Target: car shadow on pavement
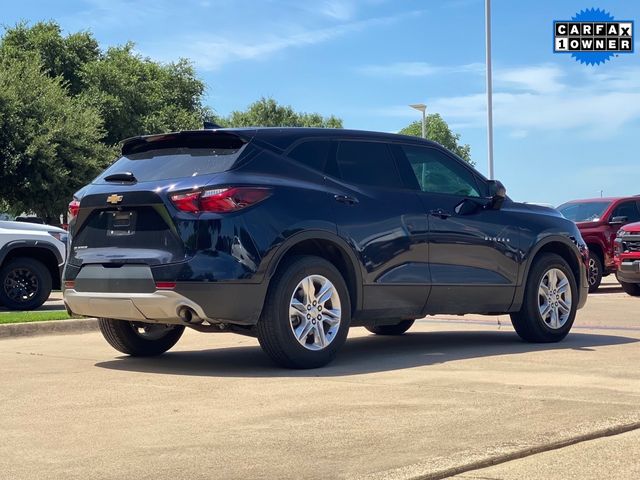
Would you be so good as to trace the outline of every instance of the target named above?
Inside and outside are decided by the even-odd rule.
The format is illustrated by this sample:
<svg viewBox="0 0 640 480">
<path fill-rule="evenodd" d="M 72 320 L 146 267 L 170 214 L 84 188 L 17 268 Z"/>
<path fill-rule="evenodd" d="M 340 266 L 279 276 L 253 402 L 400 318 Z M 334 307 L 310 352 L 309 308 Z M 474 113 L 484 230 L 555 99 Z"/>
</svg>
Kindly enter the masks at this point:
<svg viewBox="0 0 640 480">
<path fill-rule="evenodd" d="M 579 333 L 571 333 L 563 342 L 550 344 L 531 344 L 522 342 L 513 331 L 494 331 L 410 332 L 398 337 L 368 336 L 348 339 L 335 360 L 324 368 L 308 370 L 292 370 L 277 368 L 258 346 L 229 347 L 197 351 L 181 351 L 169 352 L 159 357 L 149 358 L 120 357 L 114 360 L 96 363 L 96 367 L 133 372 L 197 376 L 228 377 L 339 377 L 428 366 L 468 359 L 557 350 L 578 350 L 588 354 L 593 347 L 609 346 L 633 343 L 640 340 L 621 336 Z"/>
</svg>

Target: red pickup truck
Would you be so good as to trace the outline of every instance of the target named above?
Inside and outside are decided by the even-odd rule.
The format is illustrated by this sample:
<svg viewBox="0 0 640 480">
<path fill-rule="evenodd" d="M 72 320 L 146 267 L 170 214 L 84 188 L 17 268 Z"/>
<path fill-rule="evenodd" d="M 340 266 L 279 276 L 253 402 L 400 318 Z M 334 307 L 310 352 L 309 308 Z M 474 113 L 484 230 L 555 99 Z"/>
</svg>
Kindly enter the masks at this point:
<svg viewBox="0 0 640 480">
<path fill-rule="evenodd" d="M 614 251 L 615 249 L 615 262 L 617 269 L 616 276 L 624 291 L 630 295 L 635 296 L 640 296 L 640 223 L 629 224 L 620 229 L 615 240 Z"/>
<path fill-rule="evenodd" d="M 619 229 L 626 224 L 640 221 L 640 196 L 631 196 L 632 197 L 596 198 L 570 201 L 558 207 L 559 211 L 567 218 L 576 223 L 584 240 L 589 247 L 590 259 L 588 275 L 589 287 L 589 293 L 597 290 L 603 276 L 616 272 L 617 268 L 614 257 L 614 242 Z"/>
</svg>

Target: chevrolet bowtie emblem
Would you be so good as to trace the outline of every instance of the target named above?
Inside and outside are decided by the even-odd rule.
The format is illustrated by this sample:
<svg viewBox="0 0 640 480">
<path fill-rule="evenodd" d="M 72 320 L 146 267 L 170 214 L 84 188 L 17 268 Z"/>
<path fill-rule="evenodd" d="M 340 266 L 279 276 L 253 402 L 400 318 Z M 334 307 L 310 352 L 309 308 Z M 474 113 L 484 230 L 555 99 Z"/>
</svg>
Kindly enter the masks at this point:
<svg viewBox="0 0 640 480">
<path fill-rule="evenodd" d="M 112 204 L 116 204 L 122 201 L 124 196 L 116 194 L 111 194 L 113 195 L 108 196 L 106 202 Z"/>
</svg>

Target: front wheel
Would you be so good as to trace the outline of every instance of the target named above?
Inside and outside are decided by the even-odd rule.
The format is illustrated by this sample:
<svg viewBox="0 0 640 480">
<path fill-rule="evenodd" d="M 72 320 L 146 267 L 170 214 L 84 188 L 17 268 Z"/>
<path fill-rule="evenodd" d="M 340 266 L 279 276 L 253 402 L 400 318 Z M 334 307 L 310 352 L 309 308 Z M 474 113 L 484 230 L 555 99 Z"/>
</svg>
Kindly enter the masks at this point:
<svg viewBox="0 0 640 480">
<path fill-rule="evenodd" d="M 349 294 L 344 280 L 338 270 L 330 263 L 322 258 L 311 256 L 296 256 L 288 260 L 281 266 L 271 282 L 262 315 L 257 326 L 257 334 L 260 345 L 273 361 L 281 366 L 289 368 L 316 368 L 329 363 L 346 340 L 351 318 L 351 310 Z"/>
<path fill-rule="evenodd" d="M 366 326 L 365 328 L 372 333 L 379 335 L 386 335 L 390 336 L 397 335 L 402 335 L 414 324 L 415 320 L 405 320 L 393 325 L 386 325 Z"/>
<path fill-rule="evenodd" d="M 628 295 L 635 296 L 640 296 L 640 284 L 636 283 L 634 283 L 620 282 L 622 288 Z"/>
<path fill-rule="evenodd" d="M 98 324 L 101 332 L 109 344 L 118 351 L 133 356 L 156 356 L 165 352 L 174 346 L 183 334 L 185 327 L 180 325 L 158 324 L 128 321 L 104 318 L 98 318 Z"/>
<path fill-rule="evenodd" d="M 578 303 L 576 282 L 574 275 L 566 261 L 561 257 L 555 254 L 546 253 L 537 258 L 530 271 L 525 289 L 523 303 L 520 311 L 511 315 L 512 323 L 518 335 L 525 341 L 546 343 L 559 341 L 565 338 L 574 323 Z"/>
</svg>

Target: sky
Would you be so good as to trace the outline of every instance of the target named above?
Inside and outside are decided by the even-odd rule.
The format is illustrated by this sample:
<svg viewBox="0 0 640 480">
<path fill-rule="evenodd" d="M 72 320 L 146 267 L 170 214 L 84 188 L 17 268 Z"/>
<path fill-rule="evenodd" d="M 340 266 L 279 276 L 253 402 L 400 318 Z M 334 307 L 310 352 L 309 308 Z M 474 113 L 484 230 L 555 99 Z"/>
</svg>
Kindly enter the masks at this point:
<svg viewBox="0 0 640 480">
<path fill-rule="evenodd" d="M 23 19 L 31 23 L 43 20 L 56 20 L 66 33 L 89 29 L 104 47 L 134 41 L 138 53 L 166 63 L 185 56 L 193 61 L 198 75 L 207 84 L 206 103 L 221 115 L 243 109 L 264 95 L 302 111 L 339 116 L 347 128 L 396 132 L 421 116 L 407 105 L 425 102 L 429 113 L 439 113 L 468 145 L 478 170 L 487 175 L 484 0 L 159 0 L 147 1 L 103 0 L 36 1 L 4 2 L 1 23 L 8 27 Z M 640 158 L 637 139 L 640 132 L 640 36 L 635 38 L 635 54 L 621 55 L 595 67 L 579 63 L 569 55 L 552 53 L 553 20 L 568 20 L 582 9 L 594 7 L 607 10 L 614 18 L 640 21 L 640 2 L 636 0 L 601 0 L 596 4 L 570 0 L 492 0 L 492 49 L 494 77 L 494 176 L 505 184 L 509 195 L 516 200 L 557 204 L 576 198 L 640 194 Z"/>
</svg>

